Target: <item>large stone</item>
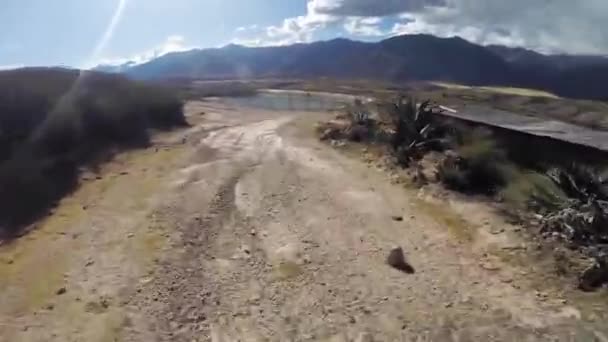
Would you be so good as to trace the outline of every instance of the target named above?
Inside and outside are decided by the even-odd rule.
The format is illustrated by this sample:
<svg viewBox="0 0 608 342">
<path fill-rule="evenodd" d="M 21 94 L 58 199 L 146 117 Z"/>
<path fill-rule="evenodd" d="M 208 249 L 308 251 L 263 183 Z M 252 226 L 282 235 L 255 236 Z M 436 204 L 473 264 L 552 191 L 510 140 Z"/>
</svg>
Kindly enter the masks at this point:
<svg viewBox="0 0 608 342">
<path fill-rule="evenodd" d="M 593 291 L 605 284 L 608 283 L 608 266 L 604 263 L 596 262 L 595 264 L 588 268 L 583 272 L 579 278 L 579 288 L 584 291 Z"/>
<path fill-rule="evenodd" d="M 412 274 L 415 273 L 415 269 L 407 262 L 402 248 L 398 247 L 391 250 L 387 258 L 386 263 L 392 267 L 408 274 Z"/>
</svg>

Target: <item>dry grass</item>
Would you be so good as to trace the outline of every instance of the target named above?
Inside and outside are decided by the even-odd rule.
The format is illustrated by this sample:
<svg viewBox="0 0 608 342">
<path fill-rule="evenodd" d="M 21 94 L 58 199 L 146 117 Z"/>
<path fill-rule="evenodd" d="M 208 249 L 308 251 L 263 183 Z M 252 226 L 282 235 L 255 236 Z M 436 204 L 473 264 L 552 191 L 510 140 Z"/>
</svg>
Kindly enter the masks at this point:
<svg viewBox="0 0 608 342">
<path fill-rule="evenodd" d="M 432 84 L 445 88 L 451 89 L 464 90 L 481 91 L 500 94 L 520 96 L 533 97 L 543 97 L 555 99 L 559 99 L 560 97 L 554 94 L 540 90 L 522 88 L 508 87 L 497 87 L 491 86 L 475 87 L 456 84 L 441 82 L 433 82 Z"/>
<path fill-rule="evenodd" d="M 509 207 L 518 210 L 526 210 L 533 206 L 541 206 L 545 209 L 550 209 L 558 207 L 567 197 L 548 177 L 542 174 L 530 171 L 524 171 L 518 170 L 518 172 L 512 175 L 506 186 L 500 191 L 500 196 Z"/>
<path fill-rule="evenodd" d="M 459 215 L 443 204 L 439 203 L 434 203 L 421 199 L 415 199 L 414 204 L 416 209 L 435 219 L 437 223 L 446 228 L 453 237 L 462 242 L 472 242 L 475 236 L 476 228 Z"/>
</svg>

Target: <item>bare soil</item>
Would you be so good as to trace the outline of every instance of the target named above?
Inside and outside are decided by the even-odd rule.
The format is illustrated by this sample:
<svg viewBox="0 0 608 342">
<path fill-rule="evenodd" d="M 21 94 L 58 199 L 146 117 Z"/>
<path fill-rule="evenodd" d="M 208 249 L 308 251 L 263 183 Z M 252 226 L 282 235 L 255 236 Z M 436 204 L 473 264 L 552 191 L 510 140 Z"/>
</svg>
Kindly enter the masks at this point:
<svg viewBox="0 0 608 342">
<path fill-rule="evenodd" d="M 0 341 L 459 341 L 608 341 L 608 329 L 605 324 L 606 301 L 603 294 L 580 294 L 550 270 L 558 264 L 542 257 L 542 252 L 518 227 L 507 223 L 481 200 L 461 198 L 428 187 L 422 190 L 395 185 L 394 178 L 371 159 L 361 160 L 358 154 L 341 153 L 315 140 L 312 124 L 329 114 L 268 112 L 229 107 L 218 100 L 188 104 L 189 129 L 158 136 L 150 149 L 122 154 L 96 174 L 85 175 L 80 189 L 68 198 L 28 236 L 0 248 Z M 392 247 L 402 247 L 416 273 L 407 274 L 389 267 L 385 261 Z"/>
</svg>

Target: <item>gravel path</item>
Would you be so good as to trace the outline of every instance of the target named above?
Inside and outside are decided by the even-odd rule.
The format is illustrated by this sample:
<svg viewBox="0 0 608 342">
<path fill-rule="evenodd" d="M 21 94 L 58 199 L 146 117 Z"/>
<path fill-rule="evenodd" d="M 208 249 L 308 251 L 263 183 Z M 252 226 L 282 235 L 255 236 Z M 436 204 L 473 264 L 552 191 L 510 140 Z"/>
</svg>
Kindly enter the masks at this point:
<svg viewBox="0 0 608 342">
<path fill-rule="evenodd" d="M 309 134 L 311 121 L 321 113 L 286 114 L 240 110 L 213 103 L 191 103 L 188 108 L 193 128 L 159 138 L 159 147 L 117 158 L 102 180 L 90 180 L 30 236 L 0 251 L 7 264 L 0 267 L 0 275 L 10 274 L 13 278 L 0 281 L 0 341 L 431 341 L 463 341 L 606 340 L 601 328 L 602 317 L 589 317 L 567 301 L 536 290 L 520 277 L 526 274 L 525 266 L 518 268 L 490 259 L 482 249 L 456 239 L 445 227 L 443 218 L 421 209 L 418 193 L 391 185 L 386 176 L 362 163 L 321 145 Z M 389 267 L 384 260 L 396 245 L 403 248 L 416 273 L 407 274 Z"/>
</svg>

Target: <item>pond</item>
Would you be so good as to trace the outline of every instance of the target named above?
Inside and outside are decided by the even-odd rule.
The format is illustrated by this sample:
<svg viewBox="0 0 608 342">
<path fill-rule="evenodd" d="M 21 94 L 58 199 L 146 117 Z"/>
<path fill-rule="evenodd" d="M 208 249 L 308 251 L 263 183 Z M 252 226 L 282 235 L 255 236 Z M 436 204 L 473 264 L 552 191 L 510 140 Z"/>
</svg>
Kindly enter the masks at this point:
<svg viewBox="0 0 608 342">
<path fill-rule="evenodd" d="M 226 103 L 236 106 L 252 108 L 263 110 L 284 111 L 326 111 L 336 109 L 347 103 L 351 103 L 354 99 L 352 96 L 320 93 L 311 93 L 296 91 L 276 91 L 268 90 L 259 92 L 256 96 L 227 98 L 225 99 Z"/>
</svg>

